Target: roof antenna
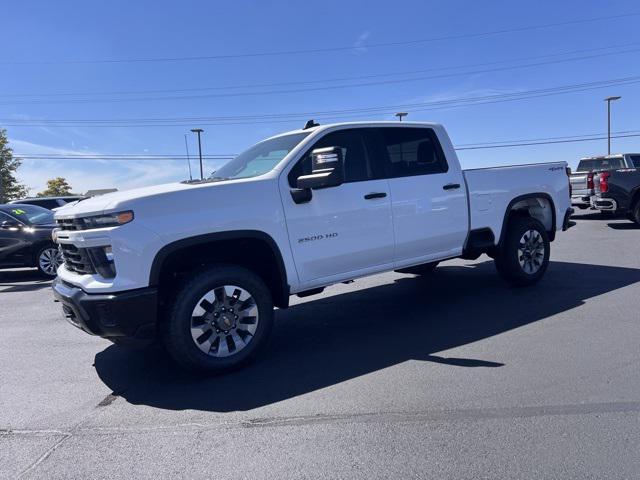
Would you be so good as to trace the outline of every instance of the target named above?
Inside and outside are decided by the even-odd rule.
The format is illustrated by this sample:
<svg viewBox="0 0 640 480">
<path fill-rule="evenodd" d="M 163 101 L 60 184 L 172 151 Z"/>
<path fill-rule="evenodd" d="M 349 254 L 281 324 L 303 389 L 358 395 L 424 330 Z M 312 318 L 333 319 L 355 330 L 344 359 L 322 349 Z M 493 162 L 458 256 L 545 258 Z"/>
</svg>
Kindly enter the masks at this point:
<svg viewBox="0 0 640 480">
<path fill-rule="evenodd" d="M 313 119 L 311 119 L 307 121 L 304 126 L 303 129 L 304 130 L 319 126 L 320 124 L 315 122 Z"/>
<path fill-rule="evenodd" d="M 399 113 L 395 113 L 395 115 L 399 120 L 401 123 L 403 118 L 404 117 L 408 115 L 408 112 L 397 112 Z"/>
</svg>

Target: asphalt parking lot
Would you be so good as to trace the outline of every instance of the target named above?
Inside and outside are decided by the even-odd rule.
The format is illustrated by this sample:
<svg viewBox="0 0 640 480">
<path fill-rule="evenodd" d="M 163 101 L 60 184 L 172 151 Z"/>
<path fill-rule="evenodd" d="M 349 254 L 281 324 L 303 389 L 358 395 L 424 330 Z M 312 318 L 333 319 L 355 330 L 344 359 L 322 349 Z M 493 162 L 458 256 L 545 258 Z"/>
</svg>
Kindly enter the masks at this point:
<svg viewBox="0 0 640 480">
<path fill-rule="evenodd" d="M 552 243 L 552 262 L 542 283 L 530 289 L 510 289 L 495 273 L 491 259 L 446 262 L 428 279 L 389 273 L 334 287 L 319 296 L 296 300 L 291 308 L 278 312 L 275 332 L 266 356 L 240 372 L 209 378 L 184 373 L 167 360 L 159 349 L 128 351 L 74 329 L 63 320 L 46 283 L 29 270 L 0 271 L 0 476 L 34 478 L 128 478 L 167 477 L 228 478 L 639 478 L 640 469 L 640 228 L 624 219 L 604 219 L 596 213 L 576 216 L 576 226 Z"/>
</svg>

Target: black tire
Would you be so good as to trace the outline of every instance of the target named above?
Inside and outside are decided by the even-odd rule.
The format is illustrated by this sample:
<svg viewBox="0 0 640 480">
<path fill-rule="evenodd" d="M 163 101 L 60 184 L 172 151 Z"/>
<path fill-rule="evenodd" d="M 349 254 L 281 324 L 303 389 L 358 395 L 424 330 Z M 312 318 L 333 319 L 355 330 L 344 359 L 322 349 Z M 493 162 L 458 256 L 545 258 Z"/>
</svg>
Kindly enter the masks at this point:
<svg viewBox="0 0 640 480">
<path fill-rule="evenodd" d="M 630 216 L 632 221 L 638 225 L 640 225 L 640 200 L 638 200 L 633 207 Z"/>
<path fill-rule="evenodd" d="M 35 264 L 38 270 L 40 275 L 49 279 L 54 279 L 57 275 L 57 273 L 53 273 L 44 268 L 41 261 L 41 257 L 48 251 L 55 252 L 58 257 L 58 262 L 56 268 L 62 263 L 62 260 L 57 247 L 55 244 L 48 244 L 41 247 L 37 252 L 34 258 Z"/>
<path fill-rule="evenodd" d="M 407 274 L 422 275 L 428 275 L 434 272 L 439 264 L 440 262 L 436 261 L 432 262 L 396 270 L 396 272 L 401 273 Z"/>
<path fill-rule="evenodd" d="M 515 286 L 528 286 L 537 283 L 545 273 L 549 263 L 550 245 L 548 234 L 542 224 L 537 220 L 530 217 L 516 216 L 509 221 L 504 239 L 495 258 L 495 265 L 498 272 L 505 280 Z M 531 264 L 519 254 L 520 241 L 530 230 L 538 233 L 543 250 L 541 259 L 538 255 L 539 265 L 533 258 Z M 521 265 L 521 257 L 525 265 Z M 537 268 L 534 272 L 527 269 L 531 270 Z"/>
<path fill-rule="evenodd" d="M 231 265 L 215 265 L 197 273 L 179 287 L 168 309 L 168 315 L 163 321 L 161 329 L 162 342 L 169 353 L 180 365 L 189 370 L 211 373 L 229 371 L 242 367 L 251 361 L 265 348 L 273 326 L 274 310 L 271 293 L 259 276 L 244 268 Z M 213 290 L 226 285 L 234 285 L 246 290 L 253 298 L 259 314 L 255 332 L 243 348 L 237 352 L 225 357 L 217 357 L 203 352 L 196 344 L 191 332 L 192 313 L 202 297 Z"/>
</svg>

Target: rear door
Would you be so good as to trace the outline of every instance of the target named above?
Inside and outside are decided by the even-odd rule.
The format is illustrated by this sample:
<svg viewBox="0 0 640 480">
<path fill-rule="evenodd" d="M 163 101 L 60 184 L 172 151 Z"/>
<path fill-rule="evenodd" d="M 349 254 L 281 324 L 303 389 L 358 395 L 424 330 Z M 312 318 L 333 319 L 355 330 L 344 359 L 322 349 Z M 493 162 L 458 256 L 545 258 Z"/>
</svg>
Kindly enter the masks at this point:
<svg viewBox="0 0 640 480">
<path fill-rule="evenodd" d="M 389 183 L 394 226 L 396 267 L 455 256 L 461 254 L 468 230 L 468 215 L 466 193 L 462 173 L 457 162 L 448 163 L 435 131 L 425 127 L 385 127 L 377 129 L 377 154 L 381 157 Z"/>
<path fill-rule="evenodd" d="M 326 134 L 311 146 L 280 183 L 291 247 L 300 282 L 306 285 L 328 283 L 393 266 L 394 241 L 389 190 L 388 182 L 372 163 L 362 129 L 337 130 Z M 340 147 L 343 151 L 345 182 L 340 186 L 312 191 L 312 197 L 308 202 L 296 203 L 290 192 L 295 187 L 298 176 L 311 173 L 310 150 L 324 147 Z"/>
</svg>

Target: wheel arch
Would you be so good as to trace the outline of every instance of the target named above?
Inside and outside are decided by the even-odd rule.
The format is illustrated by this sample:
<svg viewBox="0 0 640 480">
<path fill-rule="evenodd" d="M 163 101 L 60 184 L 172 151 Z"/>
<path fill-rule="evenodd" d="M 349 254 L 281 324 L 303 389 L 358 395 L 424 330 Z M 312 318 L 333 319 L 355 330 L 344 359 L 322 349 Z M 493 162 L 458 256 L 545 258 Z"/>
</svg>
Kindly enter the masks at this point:
<svg viewBox="0 0 640 480">
<path fill-rule="evenodd" d="M 555 239 L 555 235 L 557 223 L 555 205 L 553 199 L 548 193 L 542 192 L 521 195 L 511 200 L 505 210 L 498 244 L 501 244 L 505 237 L 508 224 L 513 215 L 526 214 L 538 220 L 544 225 L 549 237 L 550 242 Z M 541 207 L 540 201 L 547 204 L 549 212 L 543 211 L 547 209 Z"/>
<path fill-rule="evenodd" d="M 171 242 L 160 249 L 155 256 L 151 266 L 149 277 L 149 285 L 161 287 L 169 274 L 175 272 L 174 268 L 180 264 L 181 254 L 188 253 L 185 272 L 206 264 L 217 262 L 235 264 L 250 269 L 260 276 L 272 293 L 274 304 L 281 308 L 287 308 L 289 300 L 290 289 L 287 279 L 287 273 L 282 255 L 274 239 L 265 232 L 254 230 L 240 230 L 236 231 L 217 232 L 190 237 Z M 219 251 L 223 248 L 231 249 L 224 252 Z"/>
</svg>

